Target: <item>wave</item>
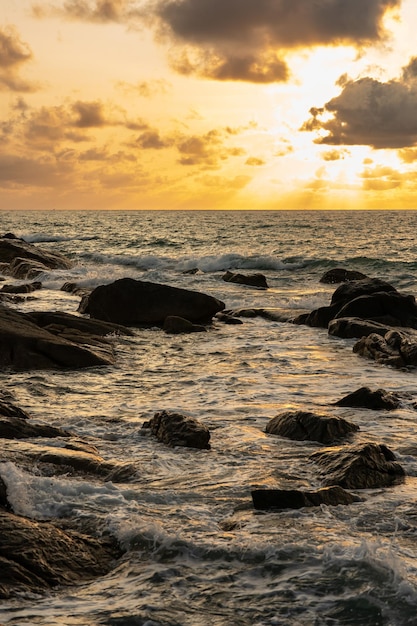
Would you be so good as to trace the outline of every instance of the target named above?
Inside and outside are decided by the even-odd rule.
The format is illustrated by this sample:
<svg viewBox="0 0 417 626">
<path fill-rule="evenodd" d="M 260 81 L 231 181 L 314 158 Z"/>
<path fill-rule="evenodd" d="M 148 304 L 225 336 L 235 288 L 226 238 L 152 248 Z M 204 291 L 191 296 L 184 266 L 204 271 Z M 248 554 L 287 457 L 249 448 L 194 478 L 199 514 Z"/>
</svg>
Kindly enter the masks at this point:
<svg viewBox="0 0 417 626">
<path fill-rule="evenodd" d="M 95 241 L 101 238 L 97 236 L 83 235 L 66 236 L 62 235 L 52 235 L 44 233 L 36 233 L 32 234 L 25 234 L 21 236 L 26 242 L 31 243 L 56 243 L 74 241 Z"/>
</svg>

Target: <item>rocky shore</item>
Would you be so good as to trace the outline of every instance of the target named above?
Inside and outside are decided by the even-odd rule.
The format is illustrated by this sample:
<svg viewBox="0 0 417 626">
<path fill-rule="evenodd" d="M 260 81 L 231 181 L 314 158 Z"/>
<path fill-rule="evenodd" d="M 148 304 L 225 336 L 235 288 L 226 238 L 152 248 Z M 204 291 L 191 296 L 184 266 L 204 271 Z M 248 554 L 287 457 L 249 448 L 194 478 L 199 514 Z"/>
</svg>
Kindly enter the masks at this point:
<svg viewBox="0 0 417 626">
<path fill-rule="evenodd" d="M 43 287 L 39 277 L 48 270 L 71 267 L 71 260 L 29 244 L 9 233 L 0 239 L 0 270 L 5 284 L 0 291 L 0 369 L 12 377 L 15 372 L 50 369 L 113 368 L 117 362 L 117 337 L 134 334 L 135 328 L 151 326 L 168 333 L 209 332 L 215 324 L 244 324 L 245 318 L 262 318 L 283 323 L 324 328 L 334 337 L 358 339 L 352 352 L 394 368 L 414 368 L 417 364 L 417 306 L 413 295 L 400 293 L 385 281 L 336 268 L 323 281 L 331 284 L 340 282 L 328 306 L 293 317 L 287 315 L 278 305 L 276 309 L 226 309 L 225 303 L 204 293 L 126 278 L 97 287 L 90 292 L 67 282 L 61 289 L 80 297 L 79 309 L 72 314 L 56 311 L 19 312 L 13 306 Z M 270 437 L 291 439 L 316 442 L 318 448 L 307 460 L 316 469 L 323 488 L 312 491 L 280 490 L 252 490 L 253 508 L 267 510 L 320 506 L 359 505 L 364 499 L 357 491 L 393 486 L 404 480 L 405 472 L 390 449 L 379 443 L 358 444 L 355 439 L 359 426 L 330 413 L 335 406 L 359 407 L 368 410 L 394 410 L 405 402 L 414 407 L 413 398 L 380 389 L 374 390 L 364 387 L 329 405 L 329 416 L 301 410 L 282 412 L 271 419 L 264 430 Z M 115 566 L 123 551 L 116 541 L 101 528 L 84 528 L 75 520 L 30 520 L 17 514 L 0 467 L 0 598 L 8 598 L 18 592 L 42 592 L 57 586 L 75 584 L 101 575 Z M 0 399 L 0 436 L 2 444 L 2 463 L 12 461 L 30 473 L 35 463 L 38 471 L 47 475 L 92 476 L 101 481 L 128 482 L 137 480 L 137 467 L 102 458 L 98 450 L 72 432 L 35 422 L 13 399 L 4 395 Z M 169 446 L 182 446 L 209 451 L 216 446 L 215 439 L 203 423 L 180 413 L 158 410 L 150 421 L 143 424 L 141 433 Z M 232 274 L 222 278 L 240 288 L 268 289 L 263 275 Z M 47 443 L 55 438 L 61 442 L 58 448 Z"/>
</svg>

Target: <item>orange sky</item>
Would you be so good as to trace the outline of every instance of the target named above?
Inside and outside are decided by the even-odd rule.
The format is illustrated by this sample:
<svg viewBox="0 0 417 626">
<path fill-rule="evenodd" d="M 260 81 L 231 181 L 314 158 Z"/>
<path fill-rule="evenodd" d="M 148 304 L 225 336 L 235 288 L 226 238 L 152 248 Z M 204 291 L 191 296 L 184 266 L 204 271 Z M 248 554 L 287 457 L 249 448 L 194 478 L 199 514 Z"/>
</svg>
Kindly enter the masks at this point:
<svg viewBox="0 0 417 626">
<path fill-rule="evenodd" d="M 0 27 L 0 209 L 304 209 L 417 208 L 417 85 L 416 0 L 215 0 L 2 0 L 2 21 Z"/>
</svg>

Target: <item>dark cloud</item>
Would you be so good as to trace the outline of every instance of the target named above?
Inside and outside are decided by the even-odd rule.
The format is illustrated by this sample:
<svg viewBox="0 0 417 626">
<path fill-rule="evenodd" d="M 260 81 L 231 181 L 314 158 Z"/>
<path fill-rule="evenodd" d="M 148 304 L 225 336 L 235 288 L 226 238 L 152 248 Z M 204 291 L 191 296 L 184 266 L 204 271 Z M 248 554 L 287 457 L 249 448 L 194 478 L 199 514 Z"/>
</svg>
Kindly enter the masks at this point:
<svg viewBox="0 0 417 626">
<path fill-rule="evenodd" d="M 265 165 L 265 161 L 263 159 L 256 157 L 249 157 L 245 162 L 246 165 L 253 166 L 261 166 Z"/>
<path fill-rule="evenodd" d="M 172 142 L 167 139 L 162 139 L 158 131 L 151 129 L 146 131 L 139 136 L 136 141 L 136 145 L 143 149 L 155 149 L 157 150 L 169 147 Z"/>
<path fill-rule="evenodd" d="M 344 159 L 347 153 L 349 152 L 346 150 L 341 150 L 333 149 L 335 150 L 330 150 L 322 153 L 321 158 L 325 161 L 335 161 Z"/>
<path fill-rule="evenodd" d="M 149 5 L 157 19 L 160 35 L 172 40 L 181 46 L 191 46 L 172 59 L 176 70 L 185 74 L 195 73 L 219 80 L 242 80 L 265 83 L 288 80 L 289 73 L 285 60 L 285 51 L 295 48 L 329 45 L 349 44 L 359 46 L 385 38 L 382 21 L 386 11 L 400 6 L 401 0 L 323 0 L 317 1 L 305 0 L 221 0 L 158 0 Z"/>
<path fill-rule="evenodd" d="M 87 128 L 102 127 L 109 124 L 106 120 L 102 103 L 97 101 L 93 102 L 89 102 L 77 101 L 72 105 L 72 109 L 76 116 L 76 119 L 74 125 L 79 128 Z"/>
<path fill-rule="evenodd" d="M 316 143 L 334 145 L 368 145 L 376 149 L 389 148 L 402 148 L 411 147 L 417 144 L 417 59 L 412 59 L 408 65 L 404 68 L 400 79 L 384 83 L 368 77 L 357 80 L 345 80 L 341 94 L 328 102 L 322 108 L 314 107 L 310 110 L 311 117 L 301 126 L 304 131 L 319 131 L 323 135 L 316 139 Z"/>
<path fill-rule="evenodd" d="M 36 90 L 36 85 L 20 77 L 19 74 L 21 66 L 32 59 L 32 53 L 29 47 L 26 43 L 22 42 L 16 30 L 12 27 L 0 29 L 0 90 L 4 90 L 18 92 L 31 92 Z"/>
</svg>

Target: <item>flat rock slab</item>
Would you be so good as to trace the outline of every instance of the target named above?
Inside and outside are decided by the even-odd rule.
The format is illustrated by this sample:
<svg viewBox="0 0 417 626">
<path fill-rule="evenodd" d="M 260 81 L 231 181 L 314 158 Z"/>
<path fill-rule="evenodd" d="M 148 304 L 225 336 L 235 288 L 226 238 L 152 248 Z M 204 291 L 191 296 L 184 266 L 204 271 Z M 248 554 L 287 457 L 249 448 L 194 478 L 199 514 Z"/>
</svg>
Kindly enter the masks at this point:
<svg viewBox="0 0 417 626">
<path fill-rule="evenodd" d="M 295 412 L 285 412 L 278 415 L 268 422 L 265 430 L 267 433 L 281 436 L 300 441 L 316 441 L 321 443 L 328 444 L 339 440 L 359 430 L 359 426 L 341 418 L 317 415 L 311 412 L 297 411 Z"/>
<path fill-rule="evenodd" d="M 230 282 L 243 285 L 250 286 L 262 289 L 267 289 L 268 287 L 267 281 L 265 275 L 258 273 L 247 275 L 227 271 L 221 278 L 226 282 Z"/>
<path fill-rule="evenodd" d="M 369 443 L 364 445 L 330 448 L 314 453 L 309 457 L 318 464 L 325 486 L 338 485 L 347 489 L 370 489 L 389 486 L 402 482 L 405 476 L 405 472 L 401 465 L 395 460 L 395 456 L 391 450 L 382 444 Z"/>
<path fill-rule="evenodd" d="M 106 574 L 114 565 L 116 560 L 121 554 L 121 550 L 109 539 L 105 540 L 87 536 L 80 533 L 61 530 L 51 523 L 32 521 L 9 512 L 0 510 L 0 598 L 5 599 L 16 597 L 16 593 L 40 593 L 61 585 L 72 585 Z"/>
<path fill-rule="evenodd" d="M 280 509 L 297 509 L 307 507 L 315 507 L 323 504 L 332 506 L 343 505 L 348 505 L 362 500 L 358 497 L 350 493 L 339 486 L 324 487 L 316 491 L 308 492 L 296 490 L 268 489 L 264 489 L 254 490 L 251 492 L 254 508 L 259 510 Z"/>
<path fill-rule="evenodd" d="M 152 434 L 160 441 L 172 447 L 177 446 L 182 446 L 203 449 L 210 449 L 210 433 L 208 428 L 197 420 L 191 417 L 183 415 L 179 413 L 167 411 L 162 411 L 155 414 L 153 418 L 143 424 L 143 429 L 150 429 Z"/>
</svg>

